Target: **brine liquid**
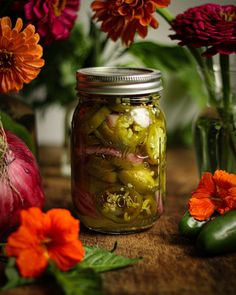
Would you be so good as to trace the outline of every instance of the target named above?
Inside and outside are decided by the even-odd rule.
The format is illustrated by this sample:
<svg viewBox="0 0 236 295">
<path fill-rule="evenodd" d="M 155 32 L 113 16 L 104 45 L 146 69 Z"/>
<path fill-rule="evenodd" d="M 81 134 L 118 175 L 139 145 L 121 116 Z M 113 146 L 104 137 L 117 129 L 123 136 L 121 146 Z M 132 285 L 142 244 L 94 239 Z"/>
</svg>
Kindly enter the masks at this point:
<svg viewBox="0 0 236 295">
<path fill-rule="evenodd" d="M 72 173 L 72 197 L 80 219 L 88 228 L 98 231 L 110 233 L 125 233 L 142 230 L 151 227 L 163 211 L 163 205 L 165 193 L 166 137 L 165 121 L 163 115 L 158 106 L 158 102 L 140 103 L 102 103 L 84 104 L 78 106 L 73 116 L 71 145 L 72 151 L 71 155 Z"/>
</svg>

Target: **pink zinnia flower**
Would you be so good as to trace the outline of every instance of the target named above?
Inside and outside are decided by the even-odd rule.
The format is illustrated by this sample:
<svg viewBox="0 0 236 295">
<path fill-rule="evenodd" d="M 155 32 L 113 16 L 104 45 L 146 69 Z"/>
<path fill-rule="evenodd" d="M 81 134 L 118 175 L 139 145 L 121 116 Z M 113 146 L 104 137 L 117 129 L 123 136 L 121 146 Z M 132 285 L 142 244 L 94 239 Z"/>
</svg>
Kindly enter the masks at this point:
<svg viewBox="0 0 236 295">
<path fill-rule="evenodd" d="M 231 5 L 205 4 L 200 6 L 188 9 L 183 13 L 178 15 L 171 25 L 176 34 L 171 36 L 171 39 L 175 39 L 180 40 L 180 45 L 188 45 L 196 47 L 207 47 L 207 49 L 204 53 L 204 55 L 209 57 L 218 53 L 223 54 L 227 54 L 236 53 L 236 5 Z"/>
<path fill-rule="evenodd" d="M 74 24 L 77 17 L 77 13 L 80 4 L 80 0 L 28 0 L 24 7 L 25 15 L 26 19 L 30 22 L 34 24 L 38 32 L 46 45 L 50 44 L 53 40 L 60 40 L 67 39 Z"/>
</svg>

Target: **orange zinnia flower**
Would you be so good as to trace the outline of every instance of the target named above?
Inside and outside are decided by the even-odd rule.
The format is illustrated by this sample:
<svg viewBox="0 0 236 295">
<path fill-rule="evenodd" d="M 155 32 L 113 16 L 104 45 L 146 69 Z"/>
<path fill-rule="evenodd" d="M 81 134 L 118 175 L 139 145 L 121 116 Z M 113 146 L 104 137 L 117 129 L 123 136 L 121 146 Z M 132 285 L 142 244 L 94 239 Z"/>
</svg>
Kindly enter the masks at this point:
<svg viewBox="0 0 236 295">
<path fill-rule="evenodd" d="M 60 270 L 66 271 L 82 260 L 84 256 L 84 250 L 81 242 L 78 238 L 79 230 L 79 221 L 72 217 L 69 211 L 65 209 L 51 209 L 45 214 L 38 208 L 33 207 L 29 209 L 21 211 L 21 225 L 16 232 L 13 233 L 9 236 L 6 247 L 7 256 L 16 257 L 16 263 L 20 273 L 24 277 L 37 277 L 43 274 L 48 265 L 49 260 L 53 261 Z"/>
<path fill-rule="evenodd" d="M 158 28 L 158 21 L 154 18 L 153 14 L 157 8 L 161 8 L 169 6 L 170 0 L 97 0 L 92 2 L 91 7 L 95 13 L 93 17 L 95 19 L 102 22 L 101 28 L 104 32 L 108 33 L 108 35 L 114 42 L 119 38 L 121 38 L 124 44 L 128 46 L 133 42 L 135 33 L 136 31 L 143 39 L 147 34 L 147 28 L 149 25 L 154 28 Z"/>
<path fill-rule="evenodd" d="M 189 211 L 192 216 L 196 219 L 201 220 L 206 220 L 216 211 L 221 214 L 236 208 L 236 174 L 230 174 L 222 170 L 216 170 L 213 176 L 210 172 L 205 172 L 202 177 L 196 190 L 192 193 L 192 197 L 189 201 Z"/>
<path fill-rule="evenodd" d="M 0 19 L 0 93 L 6 93 L 14 91 L 18 91 L 22 88 L 24 83 L 28 83 L 34 79 L 35 79 L 44 63 L 42 56 L 43 49 L 38 43 L 40 36 L 35 32 L 35 28 L 33 25 L 29 25 L 22 31 L 23 24 L 22 19 L 18 18 L 14 28 L 12 28 L 12 24 L 9 17 L 4 17 Z"/>
</svg>

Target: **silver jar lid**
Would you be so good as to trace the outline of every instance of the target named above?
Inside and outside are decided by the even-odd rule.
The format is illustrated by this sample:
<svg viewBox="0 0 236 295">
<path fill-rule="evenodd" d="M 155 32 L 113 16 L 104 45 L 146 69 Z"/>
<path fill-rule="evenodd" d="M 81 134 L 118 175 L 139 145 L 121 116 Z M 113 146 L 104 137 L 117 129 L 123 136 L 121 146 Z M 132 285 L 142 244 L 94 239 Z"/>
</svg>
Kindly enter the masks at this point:
<svg viewBox="0 0 236 295">
<path fill-rule="evenodd" d="M 82 68 L 76 72 L 77 82 L 77 88 L 78 92 L 92 94 L 115 95 L 138 95 L 145 94 L 156 93 L 162 90 L 161 72 L 157 70 L 146 68 L 136 68 L 114 67 L 91 67 L 89 68 Z"/>
</svg>

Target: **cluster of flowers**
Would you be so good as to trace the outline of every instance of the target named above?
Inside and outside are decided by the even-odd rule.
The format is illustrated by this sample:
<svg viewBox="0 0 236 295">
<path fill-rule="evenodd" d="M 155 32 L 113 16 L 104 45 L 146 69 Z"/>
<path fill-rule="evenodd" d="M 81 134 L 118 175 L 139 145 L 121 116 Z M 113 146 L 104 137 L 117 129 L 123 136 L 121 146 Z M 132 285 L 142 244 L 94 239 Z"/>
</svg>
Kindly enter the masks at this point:
<svg viewBox="0 0 236 295">
<path fill-rule="evenodd" d="M 80 0 L 29 0 L 25 1 L 19 0 L 13 0 L 6 11 L 12 19 L 1 17 L 0 22 L 0 92 L 5 92 L 18 91 L 23 87 L 23 83 L 28 83 L 37 76 L 43 64 L 42 55 L 42 48 L 38 45 L 39 37 L 42 45 L 47 45 L 56 40 L 62 40 L 68 38 L 71 30 L 75 23 L 80 5 Z M 171 28 L 176 32 L 170 38 L 180 40 L 180 45 L 188 45 L 196 47 L 206 47 L 205 56 L 211 56 L 217 53 L 224 54 L 236 53 L 236 9 L 235 5 L 227 5 L 223 6 L 215 4 L 205 4 L 188 10 L 178 16 L 174 19 L 167 19 L 171 24 Z M 144 39 L 147 35 L 148 27 L 158 28 L 158 22 L 154 15 L 156 11 L 163 15 L 160 11 L 160 8 L 165 8 L 170 4 L 170 0 L 96 0 L 91 3 L 91 8 L 94 13 L 93 19 L 101 23 L 101 30 L 107 33 L 108 37 L 114 41 L 121 39 L 123 44 L 128 46 L 134 41 L 134 37 L 136 33 Z M 11 23 L 16 15 L 21 16 L 27 26 L 22 32 L 22 20 L 18 21 L 13 29 Z"/>
<path fill-rule="evenodd" d="M 189 201 L 189 212 L 195 219 L 200 220 L 206 220 L 210 218 L 216 211 L 222 215 L 231 210 L 236 209 L 236 174 L 230 174 L 222 170 L 216 170 L 214 174 L 207 172 L 203 174 L 198 186 L 196 190 L 192 193 L 192 197 Z"/>
<path fill-rule="evenodd" d="M 158 8 L 165 8 L 170 4 L 170 0 L 96 0 L 90 5 L 94 13 L 93 19 L 101 23 L 101 30 L 108 34 L 108 37 L 114 41 L 121 39 L 124 45 L 129 46 L 133 41 L 136 33 L 144 39 L 147 35 L 148 27 L 158 28 L 158 22 L 154 16 L 156 10 L 171 24 L 171 28 L 175 33 L 170 38 L 180 41 L 180 45 L 206 48 L 204 55 L 210 57 L 218 53 L 222 55 L 228 55 L 236 52 L 236 5 L 227 5 L 207 4 L 192 8 L 179 15 L 174 19 L 168 18 L 164 11 L 160 12 Z M 0 27 L 0 93 L 6 93 L 20 90 L 24 83 L 28 83 L 37 77 L 44 63 L 43 56 L 43 47 L 54 41 L 68 38 L 76 19 L 80 4 L 80 0 L 17 0 L 9 1 L 2 1 L 9 6 L 7 10 L 8 14 L 3 15 L 1 10 Z M 81 243 L 78 239 L 79 221 L 74 219 L 67 210 L 53 209 L 46 213 L 37 208 L 31 208 L 27 211 L 21 211 L 21 225 L 16 232 L 9 237 L 6 248 L 6 252 L 9 257 L 16 257 L 16 263 L 20 273 L 24 277 L 38 277 L 45 271 L 51 259 L 61 271 L 66 271 L 84 258 L 84 250 Z M 189 204 L 189 213 L 198 220 L 207 220 L 216 211 L 221 214 L 236 208 L 236 175 L 218 170 L 213 175 L 208 172 L 204 173 L 198 187 L 192 194 Z M 15 19 L 15 15 L 23 17 Z"/>
<path fill-rule="evenodd" d="M 2 9 L 1 14 L 6 13 L 0 20 L 0 93 L 18 92 L 22 88 L 24 83 L 28 83 L 35 79 L 39 73 L 41 67 L 45 64 L 42 58 L 43 52 L 43 46 L 49 45 L 54 41 L 62 40 L 68 38 L 71 30 L 74 25 L 80 5 L 80 0 L 62 0 L 64 1 L 54 0 L 41 1 L 31 0 L 26 1 L 18 0 L 13 0 L 7 10 Z M 22 17 L 15 20 L 15 15 Z M 14 27 L 12 21 L 17 21 Z M 23 29 L 23 23 L 26 25 Z M 39 40 L 42 45 L 39 45 Z"/>
<path fill-rule="evenodd" d="M 180 40 L 180 45 L 190 45 L 194 47 L 206 47 L 205 56 L 211 56 L 217 53 L 224 54 L 236 53 L 236 5 L 221 5 L 210 3 L 191 8 L 180 14 L 174 19 L 166 19 L 171 23 L 171 27 L 175 34 L 170 38 Z M 165 8 L 170 4 L 170 0 L 97 0 L 92 3 L 91 7 L 95 13 L 93 18 L 102 23 L 101 30 L 107 33 L 110 38 L 115 41 L 120 38 L 125 45 L 130 45 L 134 40 L 134 35 L 136 31 L 143 39 L 147 34 L 147 28 L 149 25 L 154 28 L 158 28 L 158 23 L 153 15 L 158 8 Z"/>
</svg>

